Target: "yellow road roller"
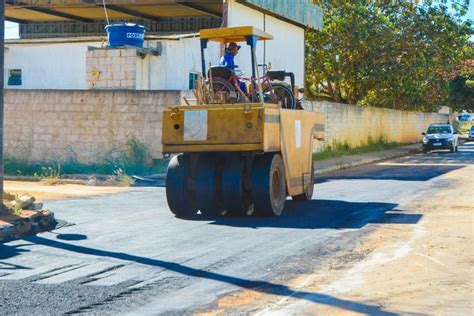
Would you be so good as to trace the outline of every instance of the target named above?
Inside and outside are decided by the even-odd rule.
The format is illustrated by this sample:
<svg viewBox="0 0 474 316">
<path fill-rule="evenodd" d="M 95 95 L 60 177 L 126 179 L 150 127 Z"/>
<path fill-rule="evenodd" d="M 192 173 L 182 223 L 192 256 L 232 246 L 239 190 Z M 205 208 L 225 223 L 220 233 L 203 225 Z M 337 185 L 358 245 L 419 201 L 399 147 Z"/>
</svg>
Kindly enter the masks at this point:
<svg viewBox="0 0 474 316">
<path fill-rule="evenodd" d="M 288 195 L 299 201 L 307 201 L 312 198 L 314 182 L 312 151 L 314 141 L 324 137 L 324 114 L 303 110 L 294 99 L 294 82 L 286 83 L 284 76 L 292 74 L 285 71 L 273 71 L 257 64 L 255 51 L 258 41 L 271 40 L 273 36 L 254 27 L 241 27 L 201 30 L 202 79 L 197 85 L 196 100 L 186 100 L 186 105 L 170 106 L 163 112 L 162 150 L 165 155 L 175 154 L 169 164 L 166 181 L 166 195 L 170 210 L 178 217 L 194 216 L 199 212 L 204 215 L 281 215 Z M 221 67 L 210 67 L 206 70 L 205 51 L 210 40 L 225 45 L 234 42 L 245 42 L 251 47 L 252 77 L 247 80 L 236 75 L 236 71 Z M 263 73 L 259 74 L 259 68 L 263 68 Z M 243 90 L 242 83 L 246 85 Z"/>
</svg>

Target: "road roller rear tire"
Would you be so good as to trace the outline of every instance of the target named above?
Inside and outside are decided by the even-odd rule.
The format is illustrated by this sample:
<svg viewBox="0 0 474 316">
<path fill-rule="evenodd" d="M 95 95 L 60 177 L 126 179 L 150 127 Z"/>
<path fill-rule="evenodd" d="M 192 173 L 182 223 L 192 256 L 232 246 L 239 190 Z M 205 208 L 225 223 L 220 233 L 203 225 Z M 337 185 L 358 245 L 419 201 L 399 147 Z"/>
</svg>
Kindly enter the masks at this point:
<svg viewBox="0 0 474 316">
<path fill-rule="evenodd" d="M 172 158 L 168 166 L 166 181 L 166 194 L 168 205 L 172 213 L 179 217 L 191 216 L 196 214 L 197 210 L 192 204 L 188 190 L 188 183 L 189 161 L 189 157 L 185 155 L 177 155 Z"/>
<path fill-rule="evenodd" d="M 245 158 L 237 155 L 232 155 L 227 157 L 222 174 L 222 200 L 227 213 L 226 215 L 237 216 L 245 216 L 252 215 L 254 209 L 249 192 L 245 188 L 245 179 L 246 175 L 245 168 Z"/>
<path fill-rule="evenodd" d="M 293 196 L 292 197 L 293 200 L 295 201 L 302 202 L 306 202 L 312 200 L 313 193 L 314 189 L 314 162 L 311 162 L 311 185 L 310 185 L 306 188 L 305 192 L 299 195 Z"/>
<path fill-rule="evenodd" d="M 252 195 L 255 206 L 255 211 L 262 215 L 279 216 L 283 211 L 287 195 L 286 190 L 285 170 L 282 158 L 279 154 L 267 153 L 266 154 L 255 157 L 252 168 L 251 175 L 251 183 Z"/>
<path fill-rule="evenodd" d="M 202 154 L 199 158 L 195 173 L 195 196 L 196 206 L 204 216 L 211 216 L 222 215 L 224 212 L 221 195 L 222 159 L 220 156 L 211 154 Z"/>
</svg>

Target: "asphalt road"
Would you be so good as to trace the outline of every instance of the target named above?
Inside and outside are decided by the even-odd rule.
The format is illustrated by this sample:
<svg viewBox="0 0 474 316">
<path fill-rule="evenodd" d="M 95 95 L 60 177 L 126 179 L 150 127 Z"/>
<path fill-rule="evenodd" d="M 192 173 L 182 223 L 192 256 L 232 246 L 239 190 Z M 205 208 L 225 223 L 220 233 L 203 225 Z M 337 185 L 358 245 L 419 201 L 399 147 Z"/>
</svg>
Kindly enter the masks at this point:
<svg viewBox="0 0 474 316">
<path fill-rule="evenodd" d="M 298 204 L 288 201 L 284 215 L 277 218 L 199 218 L 183 220 L 173 217 L 166 205 L 164 188 L 136 188 L 129 192 L 101 197 L 48 202 L 45 206 L 56 213 L 56 218 L 71 224 L 51 232 L 0 245 L 0 314 L 33 315 L 46 315 L 83 313 L 90 314 L 188 314 L 213 308 L 218 298 L 237 290 L 248 289 L 281 297 L 290 296 L 333 306 L 343 306 L 347 310 L 373 314 L 390 312 L 376 304 L 349 302 L 327 295 L 294 290 L 289 284 L 295 277 L 312 271 L 328 257 L 340 256 L 344 260 L 358 260 L 349 252 L 368 235 L 385 223 L 416 225 L 422 214 L 397 214 L 396 207 L 414 198 L 421 189 L 443 190 L 443 182 L 436 177 L 474 163 L 474 143 L 467 143 L 456 153 L 443 152 L 412 156 L 394 160 L 395 164 L 374 164 L 342 171 L 317 180 L 313 200 L 306 204 Z"/>
</svg>

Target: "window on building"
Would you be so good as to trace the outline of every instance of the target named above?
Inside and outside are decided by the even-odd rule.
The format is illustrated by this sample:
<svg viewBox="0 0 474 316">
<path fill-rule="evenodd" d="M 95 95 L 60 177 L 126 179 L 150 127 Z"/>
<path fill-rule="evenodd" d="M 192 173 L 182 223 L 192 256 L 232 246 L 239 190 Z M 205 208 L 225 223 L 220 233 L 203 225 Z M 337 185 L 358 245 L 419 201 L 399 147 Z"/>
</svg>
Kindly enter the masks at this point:
<svg viewBox="0 0 474 316">
<path fill-rule="evenodd" d="M 190 72 L 189 75 L 189 88 L 190 90 L 195 89 L 195 83 L 198 78 L 198 73 L 194 72 Z"/>
<path fill-rule="evenodd" d="M 22 76 L 21 69 L 11 69 L 10 71 L 9 69 L 8 85 L 11 86 L 17 86 L 22 85 Z"/>
</svg>

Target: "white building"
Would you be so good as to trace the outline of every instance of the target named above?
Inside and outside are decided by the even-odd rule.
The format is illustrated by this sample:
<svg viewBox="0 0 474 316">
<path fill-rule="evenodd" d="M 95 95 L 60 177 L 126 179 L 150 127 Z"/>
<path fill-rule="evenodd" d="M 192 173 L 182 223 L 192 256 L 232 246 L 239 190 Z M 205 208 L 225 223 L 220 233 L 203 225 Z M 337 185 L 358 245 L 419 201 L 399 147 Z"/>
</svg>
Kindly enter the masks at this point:
<svg viewBox="0 0 474 316">
<path fill-rule="evenodd" d="M 194 32 L 185 34 L 181 30 L 179 35 L 147 35 L 144 47 L 154 49 L 158 56 L 134 49 L 93 49 L 104 47 L 106 43 L 105 31 L 103 36 L 45 38 L 10 40 L 6 40 L 5 63 L 5 87 L 9 89 L 120 89 L 159 90 L 187 90 L 192 88 L 193 75 L 201 71 L 200 46 L 198 34 Z M 283 69 L 295 73 L 296 85 L 304 86 L 304 37 L 306 28 L 319 29 L 322 25 L 322 11 L 308 0 L 276 0 L 272 2 L 261 0 L 212 0 L 208 2 L 214 6 L 205 7 L 197 1 L 184 5 L 180 2 L 170 0 L 166 7 L 171 11 L 186 6 L 187 11 L 181 14 L 192 17 L 201 12 L 200 16 L 222 14 L 222 24 L 229 27 L 240 26 L 254 26 L 273 35 L 275 40 L 257 44 L 257 59 L 259 63 L 271 64 L 273 69 Z M 124 1 L 123 8 L 112 7 L 117 14 L 121 12 L 127 16 L 135 12 L 136 17 L 153 19 L 153 11 L 158 15 L 166 13 L 161 0 L 157 5 L 145 0 L 143 5 L 134 7 Z M 250 49 L 243 43 L 242 48 L 236 59 L 236 64 L 250 77 Z M 31 12 L 18 13 L 25 8 L 6 12 L 7 18 L 21 20 L 42 21 Z M 51 15 L 57 14 L 63 19 L 83 18 L 79 15 L 88 16 L 84 8 L 76 12 L 69 10 L 67 14 L 52 5 Z M 206 61 L 215 64 L 219 62 L 221 51 L 220 45 L 210 43 L 206 53 Z"/>
</svg>

